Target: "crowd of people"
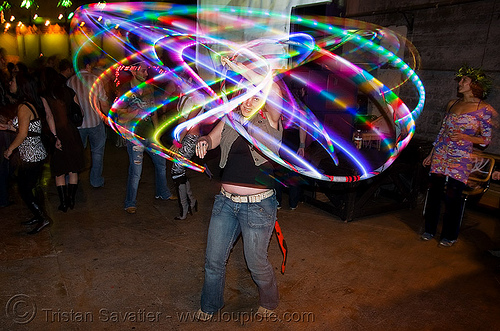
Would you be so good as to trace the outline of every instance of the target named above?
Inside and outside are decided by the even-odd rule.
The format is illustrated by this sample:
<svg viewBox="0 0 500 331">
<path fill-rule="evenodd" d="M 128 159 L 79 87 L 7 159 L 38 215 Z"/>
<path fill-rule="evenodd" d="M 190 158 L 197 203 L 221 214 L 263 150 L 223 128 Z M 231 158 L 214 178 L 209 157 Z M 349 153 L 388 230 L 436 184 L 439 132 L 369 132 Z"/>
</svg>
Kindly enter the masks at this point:
<svg viewBox="0 0 500 331">
<path fill-rule="evenodd" d="M 128 91 L 128 96 L 116 108 L 117 122 L 123 124 L 137 122 L 134 133 L 144 138 L 142 145 L 126 140 L 129 164 L 124 210 L 131 215 L 137 213 L 137 193 L 142 174 L 144 151 L 151 158 L 155 171 L 155 199 L 179 201 L 179 213 L 174 219 L 183 220 L 199 208 L 184 166 L 174 163 L 169 177 L 165 159 L 147 148 L 153 141 L 149 139 L 158 127 L 164 114 L 162 109 L 143 116 L 155 103 L 159 93 L 151 86 L 142 87 L 149 74 L 147 63 L 139 61 L 117 75 L 121 77 L 119 84 L 110 80 L 108 85 L 101 81 L 94 85 L 97 99 L 89 100 L 90 88 L 97 80 L 96 61 L 90 57 L 82 57 L 79 78 L 74 74 L 73 65 L 69 60 L 53 61 L 33 70 L 20 63 L 7 63 L 4 50 L 0 54 L 0 151 L 3 155 L 0 165 L 0 208 L 10 205 L 9 188 L 11 175 L 17 170 L 18 192 L 34 217 L 22 223 L 30 227 L 28 233 L 35 234 L 50 225 L 50 219 L 43 209 L 37 189 L 44 163 L 50 158 L 50 168 L 60 200 L 57 209 L 64 213 L 75 207 L 79 175 L 85 168 L 84 150 L 89 143 L 91 152 L 90 185 L 97 189 L 104 186 L 103 163 L 106 138 L 105 126 L 95 107 L 106 114 L 115 98 Z M 223 118 L 206 135 L 198 124 L 182 132 L 170 149 L 186 159 L 196 156 L 203 160 L 208 150 L 220 147 L 221 191 L 215 198 L 208 233 L 205 262 L 205 276 L 198 319 L 209 320 L 224 304 L 225 269 L 231 249 L 239 236 L 243 238 L 245 260 L 259 291 L 259 314 L 272 314 L 279 301 L 277 284 L 273 269 L 267 258 L 268 245 L 275 226 L 277 211 L 281 205 L 281 189 L 284 182 L 289 190 L 289 207 L 294 211 L 300 200 L 301 176 L 275 165 L 271 160 L 248 143 L 238 131 L 245 130 L 251 135 L 257 132 L 264 132 L 277 141 L 287 141 L 301 158 L 305 156 L 306 130 L 297 126 L 284 131 L 280 104 L 285 102 L 279 84 L 272 82 L 267 90 L 245 100 Z M 424 167 L 430 166 L 429 188 L 425 208 L 425 230 L 420 239 L 427 241 L 437 235 L 441 202 L 445 200 L 445 210 L 439 244 L 448 247 L 457 242 L 461 221 L 461 212 L 464 201 L 462 195 L 470 174 L 474 145 L 486 145 L 492 140 L 492 117 L 496 110 L 484 100 L 489 90 L 488 79 L 481 70 L 463 66 L 458 72 L 458 97 L 448 103 L 442 126 L 429 155 L 423 162 Z M 181 95 L 176 106 L 179 122 L 188 121 L 204 112 L 205 98 L 202 92 Z M 262 82 L 263 76 L 246 64 L 222 56 L 222 65 L 240 75 L 255 86 Z M 77 123 L 72 116 L 73 109 L 79 109 L 84 119 Z M 192 81 L 186 76 L 179 90 L 190 89 Z M 159 97 L 174 93 L 172 86 L 167 86 Z M 176 192 L 172 194 L 166 178 L 171 177 Z M 265 147 L 279 155 L 279 144 Z M 500 180 L 500 172 L 494 172 L 492 178 Z M 303 99 L 306 90 L 300 90 L 298 96 Z"/>
<path fill-rule="evenodd" d="M 4 193 L 2 204 L 7 206 L 10 202 L 8 194 L 8 177 L 11 172 L 11 167 L 15 164 L 12 156 L 15 151 L 18 158 L 17 166 L 18 170 L 18 190 L 21 197 L 34 216 L 29 220 L 22 223 L 33 227 L 28 233 L 34 235 L 49 225 L 49 221 L 41 206 L 40 195 L 36 193 L 35 189 L 42 173 L 42 165 L 50 153 L 56 150 L 62 151 L 62 143 L 57 133 L 56 119 L 51 110 L 46 96 L 48 89 L 42 89 L 40 84 L 42 80 L 37 78 L 21 63 L 6 65 L 5 54 L 2 50 L 0 56 L 0 66 L 11 68 L 8 78 L 2 72 L 2 121 L 0 125 L 0 129 L 14 134 L 3 135 L 4 141 L 2 145 L 3 149 L 2 176 L 8 176 L 2 179 L 2 184 L 7 186 L 1 189 Z M 45 87 L 48 82 L 44 79 Z M 42 76 L 39 71 L 37 76 Z"/>
<path fill-rule="evenodd" d="M 75 75 L 73 63 L 67 59 L 57 60 L 56 56 L 46 60 L 41 57 L 36 66 L 30 68 L 21 62 L 7 63 L 5 50 L 1 49 L 0 56 L 0 145 L 2 156 L 0 162 L 0 207 L 6 207 L 13 203 L 9 195 L 13 177 L 17 179 L 20 196 L 34 215 L 31 219 L 21 223 L 32 227 L 27 232 L 34 235 L 50 224 L 50 219 L 42 207 L 43 192 L 38 189 L 44 163 L 48 161 L 59 197 L 58 211 L 65 212 L 74 208 L 78 187 L 79 175 L 86 167 L 84 151 L 88 143 L 90 148 L 90 186 L 97 189 L 104 186 L 103 166 L 104 154 L 107 136 L 106 127 L 99 112 L 107 113 L 112 102 L 125 88 L 129 89 L 143 82 L 148 75 L 148 66 L 141 64 L 134 66 L 130 72 L 132 79 L 120 85 L 110 80 L 105 82 L 99 81 L 94 85 L 101 71 L 96 67 L 99 59 L 89 56 L 83 57 L 79 64 L 80 78 Z M 142 158 L 145 147 L 126 142 L 130 160 L 124 208 L 127 213 L 135 213 L 137 192 L 142 170 Z M 166 159 L 146 149 L 155 166 L 156 191 L 155 198 L 165 200 L 176 200 L 178 195 L 171 193 L 167 184 Z M 118 109 L 119 117 L 128 121 L 137 114 L 137 107 L 148 107 L 154 104 L 153 91 L 146 89 L 135 97 L 136 102 L 132 102 L 123 109 Z M 146 121 L 142 121 L 137 133 L 147 137 L 158 125 L 158 117 L 155 111 Z M 97 99 L 93 100 L 89 99 L 91 85 L 95 86 Z"/>
</svg>

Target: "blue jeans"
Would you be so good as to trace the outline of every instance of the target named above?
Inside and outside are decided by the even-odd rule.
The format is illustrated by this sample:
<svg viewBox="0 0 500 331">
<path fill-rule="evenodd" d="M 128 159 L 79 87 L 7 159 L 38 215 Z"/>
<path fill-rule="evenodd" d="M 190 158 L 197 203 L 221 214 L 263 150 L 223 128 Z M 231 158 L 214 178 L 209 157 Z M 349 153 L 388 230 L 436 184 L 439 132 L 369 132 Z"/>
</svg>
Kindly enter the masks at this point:
<svg viewBox="0 0 500 331">
<path fill-rule="evenodd" d="M 95 127 L 91 128 L 83 128 L 79 129 L 80 136 L 85 149 L 87 145 L 87 138 L 90 142 L 90 147 L 91 151 L 92 163 L 90 173 L 90 182 L 91 186 L 96 187 L 100 187 L 104 185 L 104 177 L 102 176 L 103 168 L 103 160 L 106 138 L 105 126 L 102 122 Z"/>
<path fill-rule="evenodd" d="M 171 194 L 167 186 L 166 171 L 166 159 L 146 149 L 142 146 L 138 146 L 127 140 L 127 150 L 129 157 L 129 166 L 126 195 L 125 204 L 125 208 L 131 207 L 135 207 L 138 188 L 142 172 L 144 152 L 145 151 L 151 156 L 155 170 L 155 196 L 161 199 L 170 199 Z"/>
<path fill-rule="evenodd" d="M 224 302 L 223 297 L 225 282 L 226 264 L 233 246 L 240 233 L 243 240 L 245 260 L 259 291 L 259 306 L 272 310 L 278 306 L 279 298 L 277 284 L 273 268 L 268 259 L 267 251 L 276 220 L 277 202 L 274 195 L 257 203 L 236 203 L 219 193 L 215 198 L 208 234 L 205 264 L 205 276 L 201 299 L 201 310 L 207 313 L 214 313 L 223 307 Z"/>
</svg>

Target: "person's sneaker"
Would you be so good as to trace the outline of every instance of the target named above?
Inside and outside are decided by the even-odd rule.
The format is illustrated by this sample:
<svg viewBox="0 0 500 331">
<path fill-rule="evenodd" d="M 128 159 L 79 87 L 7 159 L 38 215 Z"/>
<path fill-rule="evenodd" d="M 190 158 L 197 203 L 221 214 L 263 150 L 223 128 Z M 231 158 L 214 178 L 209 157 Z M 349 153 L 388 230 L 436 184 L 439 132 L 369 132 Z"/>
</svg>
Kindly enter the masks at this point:
<svg viewBox="0 0 500 331">
<path fill-rule="evenodd" d="M 296 207 L 290 207 L 290 211 L 291 209 L 293 211 L 297 209 L 297 205 Z"/>
<path fill-rule="evenodd" d="M 166 198 L 166 199 L 161 196 L 155 196 L 155 199 L 160 200 L 169 201 L 178 200 L 178 197 L 176 195 L 172 194 L 169 198 Z"/>
<path fill-rule="evenodd" d="M 5 203 L 0 205 L 0 208 L 4 208 L 14 204 L 14 202 L 9 200 L 10 201 L 5 202 Z"/>
<path fill-rule="evenodd" d="M 439 245 L 443 246 L 444 247 L 450 247 L 454 245 L 457 241 L 458 240 L 450 240 L 443 238 L 445 239 L 441 239 L 441 242 L 440 240 Z"/>
<path fill-rule="evenodd" d="M 136 207 L 132 206 L 130 207 L 125 208 L 125 211 L 129 214 L 135 214 L 137 209 Z"/>
<path fill-rule="evenodd" d="M 421 235 L 420 239 L 421 237 L 421 240 L 426 241 L 427 241 L 431 240 L 434 236 L 435 235 L 425 232 Z"/>
<path fill-rule="evenodd" d="M 208 321 L 213 318 L 213 314 L 204 312 L 200 309 L 196 312 L 195 316 L 197 320 L 202 321 Z"/>
</svg>

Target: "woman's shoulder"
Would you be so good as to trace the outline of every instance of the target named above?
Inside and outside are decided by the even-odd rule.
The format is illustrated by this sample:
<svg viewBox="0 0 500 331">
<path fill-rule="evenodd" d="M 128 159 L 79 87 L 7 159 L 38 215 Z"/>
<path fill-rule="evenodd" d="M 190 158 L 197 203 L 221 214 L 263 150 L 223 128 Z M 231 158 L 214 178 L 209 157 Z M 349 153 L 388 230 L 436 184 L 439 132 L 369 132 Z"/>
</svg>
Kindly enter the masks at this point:
<svg viewBox="0 0 500 331">
<path fill-rule="evenodd" d="M 453 99 L 449 100 L 449 102 L 447 104 L 446 108 L 446 112 L 448 113 L 454 105 L 460 101 L 460 98 L 456 98 L 458 99 Z"/>
<path fill-rule="evenodd" d="M 481 102 L 474 111 L 469 112 L 470 115 L 480 117 L 485 117 L 489 118 L 490 117 L 495 113 L 496 113 L 492 106 L 489 104 L 483 101 L 481 101 Z"/>
<path fill-rule="evenodd" d="M 29 109 L 30 105 L 29 103 L 20 103 L 18 106 L 17 117 L 20 118 L 27 118 L 31 120 L 33 117 L 34 119 L 34 115 L 30 108 Z"/>
<path fill-rule="evenodd" d="M 481 114 L 491 114 L 495 111 L 491 105 L 481 100 L 479 103 L 468 103 L 464 104 L 462 103 L 458 105 L 456 110 L 452 110 L 455 104 L 463 100 L 461 99 L 453 99 L 448 102 L 447 108 L 447 112 L 451 113 L 455 113 L 456 115 L 463 116 L 481 116 Z"/>
<path fill-rule="evenodd" d="M 482 101 L 481 103 L 481 107 L 479 107 L 485 110 L 485 111 L 493 113 L 493 112 L 497 112 L 495 110 L 489 103 Z"/>
<path fill-rule="evenodd" d="M 30 109 L 31 104 L 27 102 L 23 102 L 19 104 L 17 108 L 18 110 L 18 112 L 29 112 L 27 113 L 31 112 Z"/>
</svg>

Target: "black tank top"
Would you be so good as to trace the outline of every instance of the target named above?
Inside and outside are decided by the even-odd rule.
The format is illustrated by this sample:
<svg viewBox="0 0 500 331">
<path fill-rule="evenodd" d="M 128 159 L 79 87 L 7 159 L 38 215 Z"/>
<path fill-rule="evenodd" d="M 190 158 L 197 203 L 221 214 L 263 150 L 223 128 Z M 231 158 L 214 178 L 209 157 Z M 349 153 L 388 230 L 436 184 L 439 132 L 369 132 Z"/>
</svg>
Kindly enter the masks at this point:
<svg viewBox="0 0 500 331">
<path fill-rule="evenodd" d="M 258 188 L 273 188 L 273 181 L 271 176 L 273 172 L 273 168 L 270 162 L 266 162 L 260 166 L 256 166 L 252 157 L 249 144 L 243 137 L 239 136 L 232 145 L 230 149 L 226 165 L 223 170 L 222 177 L 222 182 L 226 183 Z"/>
</svg>

